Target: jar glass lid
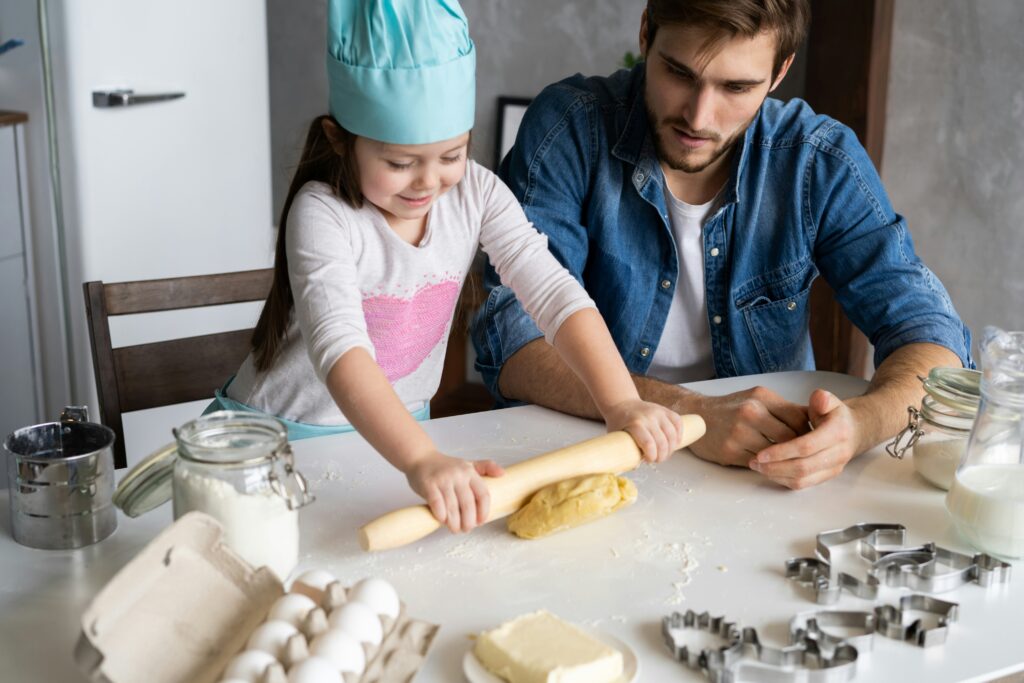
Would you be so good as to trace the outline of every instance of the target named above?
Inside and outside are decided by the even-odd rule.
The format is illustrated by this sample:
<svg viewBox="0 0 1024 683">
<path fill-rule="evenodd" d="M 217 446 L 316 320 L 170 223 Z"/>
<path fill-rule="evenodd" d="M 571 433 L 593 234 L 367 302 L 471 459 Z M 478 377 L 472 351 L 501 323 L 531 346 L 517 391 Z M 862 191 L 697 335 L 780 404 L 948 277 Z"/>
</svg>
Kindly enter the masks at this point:
<svg viewBox="0 0 1024 683">
<path fill-rule="evenodd" d="M 980 399 L 980 392 L 981 372 L 964 368 L 938 367 L 931 370 L 927 378 L 921 378 L 925 390 L 934 400 L 960 414 L 961 417 L 973 419 L 977 412 Z"/>
<path fill-rule="evenodd" d="M 122 479 L 116 488 L 113 497 L 113 504 L 131 517 L 136 517 L 157 507 L 170 500 L 173 494 L 173 470 L 177 452 L 177 444 L 171 443 L 147 457 L 128 472 Z"/>
<path fill-rule="evenodd" d="M 252 412 L 228 411 L 218 411 L 197 418 L 174 430 L 181 458 L 197 462 L 224 465 L 247 465 L 263 462 L 275 456 L 287 442 L 287 428 L 277 419 L 271 416 Z"/>
</svg>

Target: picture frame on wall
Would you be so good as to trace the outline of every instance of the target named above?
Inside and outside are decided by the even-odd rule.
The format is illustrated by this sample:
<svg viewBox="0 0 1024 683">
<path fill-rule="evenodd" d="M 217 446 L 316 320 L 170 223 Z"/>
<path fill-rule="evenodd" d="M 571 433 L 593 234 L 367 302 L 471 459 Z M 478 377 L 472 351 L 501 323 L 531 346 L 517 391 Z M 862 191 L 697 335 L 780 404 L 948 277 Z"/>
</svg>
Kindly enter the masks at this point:
<svg viewBox="0 0 1024 683">
<path fill-rule="evenodd" d="M 499 96 L 497 102 L 497 125 L 495 137 L 494 168 L 497 169 L 502 160 L 514 144 L 517 132 L 527 108 L 533 98 L 505 96 Z"/>
</svg>

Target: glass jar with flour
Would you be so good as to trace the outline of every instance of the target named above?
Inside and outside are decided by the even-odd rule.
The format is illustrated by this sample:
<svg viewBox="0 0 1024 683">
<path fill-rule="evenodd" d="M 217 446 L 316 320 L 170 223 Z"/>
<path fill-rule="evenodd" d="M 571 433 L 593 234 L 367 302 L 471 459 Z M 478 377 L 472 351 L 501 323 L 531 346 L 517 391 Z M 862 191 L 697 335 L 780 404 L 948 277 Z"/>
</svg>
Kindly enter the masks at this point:
<svg viewBox="0 0 1024 683">
<path fill-rule="evenodd" d="M 986 329 L 981 342 L 982 360 L 981 400 L 965 454 L 946 499 L 947 508 L 959 532 L 978 549 L 1003 558 L 1024 558 L 1024 332 L 1007 332 L 991 327 Z"/>
<path fill-rule="evenodd" d="M 920 407 L 908 406 L 908 424 L 885 448 L 892 457 L 902 459 L 909 452 L 915 470 L 928 482 L 943 490 L 949 489 L 967 446 L 968 438 L 978 409 L 980 385 L 980 373 L 971 369 L 939 367 L 932 369 L 928 376 L 922 380 L 926 394 L 923 398 Z"/>
<path fill-rule="evenodd" d="M 285 426 L 272 417 L 253 413 L 220 411 L 196 419 L 174 430 L 175 443 L 150 456 L 131 471 L 120 484 L 114 498 L 115 504 L 131 516 L 137 516 L 172 498 L 175 519 L 194 509 L 215 517 L 223 527 L 225 543 L 254 567 L 269 566 L 283 581 L 297 564 L 299 548 L 298 509 L 312 501 L 303 477 L 295 468 Z"/>
</svg>

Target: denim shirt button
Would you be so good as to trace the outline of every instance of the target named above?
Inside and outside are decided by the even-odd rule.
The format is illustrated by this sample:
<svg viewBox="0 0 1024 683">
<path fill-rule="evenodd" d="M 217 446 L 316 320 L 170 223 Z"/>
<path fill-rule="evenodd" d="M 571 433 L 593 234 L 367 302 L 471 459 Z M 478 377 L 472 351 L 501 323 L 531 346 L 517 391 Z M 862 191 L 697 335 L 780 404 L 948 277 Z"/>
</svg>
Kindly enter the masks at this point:
<svg viewBox="0 0 1024 683">
<path fill-rule="evenodd" d="M 661 281 L 660 285 L 663 290 L 666 290 L 670 288 L 672 284 L 670 280 L 666 279 L 665 279 Z"/>
<path fill-rule="evenodd" d="M 643 173 L 639 172 L 635 174 L 635 181 L 638 183 L 644 182 L 643 181 L 645 177 Z"/>
<path fill-rule="evenodd" d="M 795 301 L 791 301 L 786 306 L 787 310 L 792 311 L 796 310 L 797 306 L 796 302 Z"/>
<path fill-rule="evenodd" d="M 713 257 L 717 257 L 720 253 L 718 248 L 716 247 L 715 247 L 710 250 L 710 255 Z"/>
<path fill-rule="evenodd" d="M 721 324 L 722 320 L 721 316 L 717 315 L 715 315 L 712 320 L 717 326 L 717 324 Z"/>
<path fill-rule="evenodd" d="M 642 347 L 640 351 L 640 355 L 645 358 L 650 354 L 650 348 L 648 347 Z"/>
</svg>

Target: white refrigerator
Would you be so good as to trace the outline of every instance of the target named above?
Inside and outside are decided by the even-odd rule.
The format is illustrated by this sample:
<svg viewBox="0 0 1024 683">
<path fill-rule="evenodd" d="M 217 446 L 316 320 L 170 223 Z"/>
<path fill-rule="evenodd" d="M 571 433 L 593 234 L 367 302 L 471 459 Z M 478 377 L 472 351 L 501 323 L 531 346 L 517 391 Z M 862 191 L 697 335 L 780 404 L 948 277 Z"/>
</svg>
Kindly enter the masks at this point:
<svg viewBox="0 0 1024 683">
<path fill-rule="evenodd" d="M 273 236 L 266 14 L 263 0 L 4 0 L 0 9 L 0 38 L 20 38 L 25 45 L 0 58 L 0 108 L 30 112 L 27 129 L 29 202 L 36 263 L 34 289 L 44 377 L 35 382 L 45 395 L 43 420 L 53 420 L 64 403 L 89 403 L 94 420 L 98 418 L 81 283 L 91 280 L 116 281 L 183 276 L 266 267 L 272 263 Z M 114 346 L 235 329 L 253 324 L 260 306 L 252 304 L 217 310 L 145 315 L 111 321 Z M 151 436 L 156 443 L 170 439 L 168 432 Z M 140 456 L 128 437 L 129 458 Z"/>
</svg>

